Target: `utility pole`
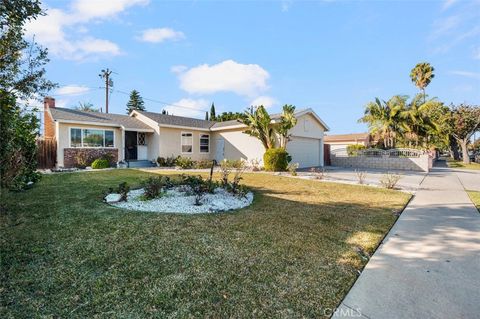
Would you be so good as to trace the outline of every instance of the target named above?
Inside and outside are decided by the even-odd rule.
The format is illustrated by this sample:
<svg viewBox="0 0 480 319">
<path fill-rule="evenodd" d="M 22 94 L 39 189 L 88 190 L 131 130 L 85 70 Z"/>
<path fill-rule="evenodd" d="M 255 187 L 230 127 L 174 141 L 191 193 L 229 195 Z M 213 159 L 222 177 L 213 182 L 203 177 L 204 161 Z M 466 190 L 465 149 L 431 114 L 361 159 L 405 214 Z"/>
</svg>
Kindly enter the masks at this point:
<svg viewBox="0 0 480 319">
<path fill-rule="evenodd" d="M 100 75 L 99 73 L 99 77 L 104 79 L 105 81 L 105 93 L 106 103 L 105 105 L 106 113 L 108 113 L 108 109 L 109 103 L 108 99 L 109 97 L 109 87 L 113 87 L 113 81 L 110 77 L 110 76 L 112 73 L 112 71 L 107 68 L 106 70 L 104 69 L 102 69 Z"/>
</svg>

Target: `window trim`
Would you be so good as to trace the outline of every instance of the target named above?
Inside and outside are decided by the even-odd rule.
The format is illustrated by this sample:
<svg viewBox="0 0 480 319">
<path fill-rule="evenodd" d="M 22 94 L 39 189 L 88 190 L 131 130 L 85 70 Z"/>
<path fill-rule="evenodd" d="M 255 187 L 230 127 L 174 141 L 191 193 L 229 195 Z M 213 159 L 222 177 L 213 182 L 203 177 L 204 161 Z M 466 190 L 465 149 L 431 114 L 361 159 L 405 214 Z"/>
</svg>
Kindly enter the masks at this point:
<svg viewBox="0 0 480 319">
<path fill-rule="evenodd" d="M 199 153 L 204 154 L 209 154 L 210 152 L 210 134 L 206 133 L 200 133 L 199 136 Z M 201 145 L 202 136 L 208 136 L 208 150 L 207 152 L 203 152 L 201 149 L 202 143 Z"/>
<path fill-rule="evenodd" d="M 68 128 L 69 148 L 76 148 L 97 149 L 101 149 L 105 148 L 110 149 L 114 149 L 116 144 L 116 137 L 115 130 L 113 129 L 106 129 L 91 127 L 83 127 L 69 126 Z M 83 146 L 83 139 L 84 135 L 83 130 L 89 130 L 87 129 L 94 130 L 99 130 L 103 131 L 103 139 L 105 144 L 105 131 L 112 131 L 113 133 L 113 146 L 103 146 L 97 147 L 87 146 Z M 73 129 L 80 129 L 81 133 L 81 145 L 80 147 L 72 146 L 71 135 L 71 130 Z"/>
<path fill-rule="evenodd" d="M 180 140 L 181 138 L 180 145 L 180 150 L 181 154 L 193 154 L 194 141 L 193 136 L 193 132 L 183 131 L 181 131 Z M 191 134 L 191 152 L 183 152 L 183 145 L 184 147 L 183 140 L 183 134 Z M 189 144 L 184 144 L 187 145 Z"/>
</svg>

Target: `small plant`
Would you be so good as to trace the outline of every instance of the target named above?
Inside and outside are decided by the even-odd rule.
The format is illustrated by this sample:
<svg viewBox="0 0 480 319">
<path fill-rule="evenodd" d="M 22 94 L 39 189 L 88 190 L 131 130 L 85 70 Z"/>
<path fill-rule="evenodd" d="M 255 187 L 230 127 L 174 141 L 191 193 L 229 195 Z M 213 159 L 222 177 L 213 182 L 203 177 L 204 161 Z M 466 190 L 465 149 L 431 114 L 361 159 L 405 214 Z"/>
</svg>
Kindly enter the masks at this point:
<svg viewBox="0 0 480 319">
<path fill-rule="evenodd" d="M 259 171 L 261 170 L 260 161 L 257 159 L 251 159 L 249 165 L 252 171 Z"/>
<path fill-rule="evenodd" d="M 381 185 L 385 188 L 390 189 L 394 189 L 396 185 L 401 178 L 401 175 L 388 172 L 384 174 L 380 180 Z"/>
<path fill-rule="evenodd" d="M 293 176 L 297 176 L 297 170 L 299 166 L 299 163 L 292 163 L 288 165 L 287 169 L 290 173 Z"/>
<path fill-rule="evenodd" d="M 313 175 L 315 179 L 322 180 L 326 178 L 327 177 L 327 173 L 325 169 L 323 168 L 311 168 L 310 171 Z"/>
<path fill-rule="evenodd" d="M 160 167 L 172 167 L 176 165 L 176 163 L 177 157 L 172 156 L 170 157 L 165 158 L 163 157 L 158 157 L 156 161 Z"/>
<path fill-rule="evenodd" d="M 225 159 L 220 163 L 221 183 L 224 188 L 227 184 L 228 186 L 229 176 L 232 172 L 232 168 L 231 161 Z"/>
<path fill-rule="evenodd" d="M 179 156 L 176 160 L 174 164 L 182 169 L 189 169 L 193 168 L 194 164 L 194 162 L 191 158 L 187 157 L 183 157 Z"/>
<path fill-rule="evenodd" d="M 347 153 L 350 156 L 357 156 L 359 152 L 360 151 L 366 149 L 366 146 L 365 146 L 361 144 L 351 144 L 353 145 L 349 145 L 346 147 Z"/>
<path fill-rule="evenodd" d="M 183 183 L 188 186 L 189 191 L 195 196 L 195 200 L 194 205 L 199 206 L 203 204 L 201 202 L 206 192 L 207 192 L 211 189 L 212 185 L 213 182 L 205 180 L 200 176 L 183 175 L 182 177 L 183 179 Z M 214 189 L 215 188 L 213 188 L 212 193 Z"/>
<path fill-rule="evenodd" d="M 161 196 L 163 188 L 168 186 L 167 185 L 169 184 L 170 178 L 165 176 L 162 176 L 158 177 L 150 177 L 142 183 L 144 190 L 144 192 L 143 197 L 148 200 L 156 198 Z"/>
<path fill-rule="evenodd" d="M 102 169 L 110 167 L 110 163 L 109 163 L 108 159 L 99 158 L 95 160 L 94 160 L 91 165 L 92 169 Z"/>
<path fill-rule="evenodd" d="M 128 193 L 130 190 L 130 188 L 126 182 L 121 182 L 123 183 L 120 183 L 116 191 L 115 192 L 119 194 L 120 194 L 120 200 L 118 201 L 127 201 Z"/>
<path fill-rule="evenodd" d="M 158 156 L 156 161 L 158 165 L 158 166 L 163 167 L 167 166 L 166 165 L 166 159 L 163 157 Z"/>
<path fill-rule="evenodd" d="M 78 168 L 82 168 L 82 169 L 86 167 L 90 164 L 90 160 L 89 157 L 86 152 L 82 152 L 81 150 L 75 157 L 75 162 L 74 166 Z"/>
<path fill-rule="evenodd" d="M 365 185 L 365 180 L 367 175 L 368 174 L 364 171 L 355 170 L 356 175 L 358 180 L 358 183 L 363 185 L 364 183 Z"/>
</svg>

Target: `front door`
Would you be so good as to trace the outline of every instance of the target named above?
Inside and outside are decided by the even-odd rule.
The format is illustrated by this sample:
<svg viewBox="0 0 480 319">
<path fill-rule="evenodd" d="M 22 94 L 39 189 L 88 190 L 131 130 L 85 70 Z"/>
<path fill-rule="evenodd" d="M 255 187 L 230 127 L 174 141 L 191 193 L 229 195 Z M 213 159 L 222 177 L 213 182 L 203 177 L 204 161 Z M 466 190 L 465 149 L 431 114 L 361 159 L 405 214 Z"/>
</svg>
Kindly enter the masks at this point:
<svg viewBox="0 0 480 319">
<path fill-rule="evenodd" d="M 133 160 L 137 160 L 137 132 L 133 131 L 125 131 L 125 159 L 128 161 Z"/>
</svg>

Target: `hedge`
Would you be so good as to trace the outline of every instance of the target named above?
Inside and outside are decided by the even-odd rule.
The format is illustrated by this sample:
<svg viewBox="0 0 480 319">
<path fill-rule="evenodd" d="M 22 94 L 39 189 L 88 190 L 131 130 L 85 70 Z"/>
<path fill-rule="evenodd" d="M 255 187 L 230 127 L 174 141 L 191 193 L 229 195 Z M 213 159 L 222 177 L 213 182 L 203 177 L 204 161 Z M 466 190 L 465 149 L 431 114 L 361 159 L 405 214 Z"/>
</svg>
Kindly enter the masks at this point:
<svg viewBox="0 0 480 319">
<path fill-rule="evenodd" d="M 265 153 L 263 157 L 265 171 L 285 171 L 287 168 L 289 160 L 289 156 L 285 149 L 281 148 L 275 148 L 271 149 L 268 149 Z"/>
</svg>

